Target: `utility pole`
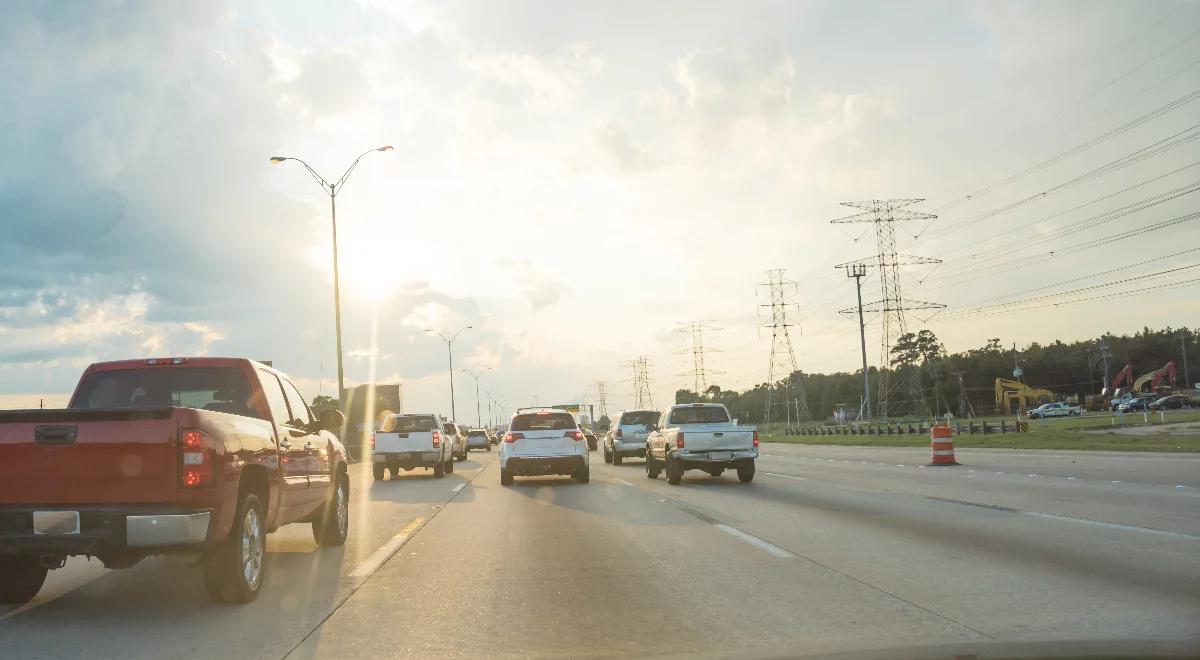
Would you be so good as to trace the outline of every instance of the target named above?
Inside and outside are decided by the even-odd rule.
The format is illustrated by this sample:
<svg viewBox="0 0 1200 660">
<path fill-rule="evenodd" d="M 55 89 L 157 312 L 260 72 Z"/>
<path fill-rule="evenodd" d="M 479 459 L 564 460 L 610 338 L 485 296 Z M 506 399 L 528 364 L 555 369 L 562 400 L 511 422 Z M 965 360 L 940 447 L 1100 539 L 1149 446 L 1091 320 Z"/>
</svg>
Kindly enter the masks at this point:
<svg viewBox="0 0 1200 660">
<path fill-rule="evenodd" d="M 860 265 L 879 268 L 882 299 L 866 305 L 864 311 L 882 314 L 881 347 L 881 368 L 878 375 L 876 407 L 880 417 L 889 417 L 889 390 L 896 389 L 908 395 L 917 412 L 928 415 L 928 408 L 920 382 L 919 369 L 903 369 L 893 389 L 889 371 L 885 369 L 890 363 L 890 351 L 898 338 L 908 333 L 905 311 L 924 309 L 942 309 L 946 305 L 907 299 L 902 296 L 900 266 L 942 263 L 939 259 L 902 254 L 897 251 L 895 234 L 897 223 L 914 220 L 935 219 L 936 215 L 902 209 L 924 199 L 890 199 L 846 202 L 841 205 L 862 209 L 862 213 L 832 220 L 833 224 L 856 223 L 871 223 L 875 226 L 877 255 L 873 257 L 845 263 L 837 266 Z"/>
<path fill-rule="evenodd" d="M 1109 382 L 1109 360 L 1111 357 L 1111 351 L 1108 345 L 1102 341 L 1099 348 L 1100 352 L 1100 357 L 1103 362 L 1103 368 L 1102 379 L 1103 387 L 1102 392 L 1108 392 Z"/>
<path fill-rule="evenodd" d="M 789 328 L 798 325 L 789 320 L 787 314 L 789 308 L 796 310 L 796 304 L 787 300 L 787 288 L 795 289 L 795 283 L 783 280 L 784 269 L 771 269 L 766 271 L 768 281 L 758 285 L 769 288 L 770 303 L 758 305 L 760 309 L 769 307 L 771 316 L 770 323 L 759 326 L 772 329 L 771 348 L 769 360 L 764 425 L 770 422 L 773 405 L 780 405 L 774 401 L 774 394 L 777 364 L 786 356 L 785 366 L 791 367 L 784 385 L 785 389 L 783 403 L 789 428 L 791 421 L 788 399 L 791 391 L 792 375 L 799 371 L 790 338 Z M 802 378 L 796 378 L 797 397 L 801 404 L 796 415 L 801 419 L 808 419 L 810 414 Z"/>
<path fill-rule="evenodd" d="M 1184 380 L 1184 384 L 1187 389 L 1191 389 L 1194 385 L 1190 380 L 1188 373 L 1188 368 L 1186 346 L 1187 331 L 1181 331 L 1180 336 L 1180 340 L 1182 357 L 1182 361 Z"/>
<path fill-rule="evenodd" d="M 956 369 L 953 372 L 957 379 L 959 390 L 958 413 L 959 417 L 964 417 L 973 418 L 974 414 L 973 407 L 969 399 L 966 394 L 965 388 L 962 377 L 964 373 Z"/>
<path fill-rule="evenodd" d="M 856 287 L 858 323 L 860 332 L 860 339 L 863 379 L 863 396 L 866 419 L 872 419 L 869 377 L 865 336 L 865 326 L 862 299 L 862 278 L 866 276 L 867 265 L 863 264 L 847 264 L 843 266 L 848 278 L 854 278 Z"/>
<path fill-rule="evenodd" d="M 693 357 L 693 371 L 676 374 L 680 376 L 691 375 L 693 379 L 694 391 L 702 396 L 708 386 L 707 373 L 720 374 L 725 372 L 712 370 L 706 370 L 704 360 L 704 352 L 720 352 L 722 349 L 705 348 L 703 344 L 703 331 L 708 330 L 713 331 L 721 329 L 714 326 L 711 321 L 695 321 L 688 323 L 680 323 L 677 332 L 690 334 L 692 342 L 692 348 L 675 352 L 679 354 L 691 353 Z"/>
</svg>

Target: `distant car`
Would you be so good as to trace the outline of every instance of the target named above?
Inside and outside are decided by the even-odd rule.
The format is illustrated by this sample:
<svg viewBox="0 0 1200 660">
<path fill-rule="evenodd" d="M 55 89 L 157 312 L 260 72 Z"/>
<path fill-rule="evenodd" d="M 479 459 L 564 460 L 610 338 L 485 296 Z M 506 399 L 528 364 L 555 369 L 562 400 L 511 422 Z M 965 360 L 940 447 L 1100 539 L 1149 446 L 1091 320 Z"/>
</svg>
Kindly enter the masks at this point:
<svg viewBox="0 0 1200 660">
<path fill-rule="evenodd" d="M 588 429 L 583 429 L 583 432 L 588 445 L 589 451 L 597 449 L 598 439 L 594 432 Z"/>
<path fill-rule="evenodd" d="M 557 409 L 520 409 L 512 418 L 500 449 L 500 481 L 503 486 L 513 486 L 515 476 L 569 475 L 580 483 L 588 483 L 590 479 L 589 454 L 583 433 L 574 417 L 568 412 Z"/>
<path fill-rule="evenodd" d="M 1190 399 L 1187 395 L 1179 394 L 1162 397 L 1150 403 L 1149 409 L 1155 411 L 1188 408 L 1195 407 L 1195 402 Z"/>
<path fill-rule="evenodd" d="M 623 458 L 630 456 L 646 457 L 646 440 L 649 434 L 646 425 L 658 422 L 662 411 L 654 410 L 627 410 L 620 413 L 612 427 L 606 434 L 604 442 L 604 461 L 621 466 Z"/>
<path fill-rule="evenodd" d="M 473 449 L 484 449 L 489 452 L 493 450 L 491 449 L 492 443 L 486 430 L 480 429 L 472 429 L 467 431 L 466 436 L 466 445 L 467 451 Z"/>
<path fill-rule="evenodd" d="M 1032 419 L 1041 419 L 1053 417 L 1074 416 L 1082 414 L 1082 409 L 1077 406 L 1070 406 L 1064 403 L 1058 402 L 1044 404 L 1028 412 L 1028 416 Z"/>
<path fill-rule="evenodd" d="M 446 437 L 446 442 L 451 449 L 454 460 L 463 461 L 467 459 L 467 444 L 465 431 L 453 421 L 446 421 L 443 426 L 443 430 Z"/>
<path fill-rule="evenodd" d="M 487 434 L 491 445 L 498 445 L 500 441 L 498 434 L 491 430 L 487 430 Z"/>
<path fill-rule="evenodd" d="M 1121 412 L 1127 412 L 1148 411 L 1151 403 L 1157 400 L 1157 396 L 1139 396 L 1119 405 L 1118 410 Z"/>
</svg>

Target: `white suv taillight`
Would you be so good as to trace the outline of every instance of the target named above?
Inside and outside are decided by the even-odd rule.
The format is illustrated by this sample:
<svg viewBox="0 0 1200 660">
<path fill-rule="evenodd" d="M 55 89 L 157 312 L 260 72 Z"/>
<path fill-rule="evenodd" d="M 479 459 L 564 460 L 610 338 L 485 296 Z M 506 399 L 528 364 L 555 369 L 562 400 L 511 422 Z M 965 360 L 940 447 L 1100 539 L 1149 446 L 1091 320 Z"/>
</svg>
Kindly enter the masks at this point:
<svg viewBox="0 0 1200 660">
<path fill-rule="evenodd" d="M 564 435 L 564 437 L 571 437 L 577 441 L 581 441 L 585 439 L 584 435 L 581 431 L 575 430 L 577 431 L 567 431 Z"/>
</svg>

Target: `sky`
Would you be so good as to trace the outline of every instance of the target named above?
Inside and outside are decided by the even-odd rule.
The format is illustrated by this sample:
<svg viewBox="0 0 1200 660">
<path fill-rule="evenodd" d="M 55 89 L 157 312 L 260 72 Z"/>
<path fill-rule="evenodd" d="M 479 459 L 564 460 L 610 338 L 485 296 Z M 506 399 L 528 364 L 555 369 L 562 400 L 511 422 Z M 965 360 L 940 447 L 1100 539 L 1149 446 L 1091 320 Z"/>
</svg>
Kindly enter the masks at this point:
<svg viewBox="0 0 1200 660">
<path fill-rule="evenodd" d="M 708 384 L 744 389 L 766 380 L 771 340 L 765 270 L 783 267 L 796 366 L 807 372 L 855 371 L 860 356 L 852 284 L 834 265 L 875 254 L 873 225 L 831 224 L 858 211 L 841 201 L 924 198 L 910 207 L 939 217 L 896 227 L 899 252 L 946 261 L 903 269 L 904 298 L 945 304 L 947 309 L 908 312 L 909 329 L 932 329 L 951 352 L 976 347 L 995 336 L 1006 344 L 1084 339 L 1150 327 L 1197 325 L 1200 233 L 1197 211 L 1200 142 L 1187 139 L 1200 119 L 1200 22 L 1196 2 L 405 2 L 108 2 L 92 3 L 6 2 L 0 32 L 0 408 L 63 404 L 84 366 L 98 360 L 177 355 L 241 356 L 270 361 L 297 381 L 306 396 L 336 392 L 329 199 L 296 161 L 271 165 L 270 156 L 299 157 L 333 181 L 364 151 L 387 144 L 393 151 L 367 153 L 336 199 L 347 382 L 401 382 L 407 409 L 449 412 L 446 345 L 426 329 L 449 333 L 468 325 L 454 345 L 455 369 L 481 370 L 480 387 L 507 407 L 597 400 L 595 382 L 607 383 L 609 411 L 632 406 L 631 359 L 649 357 L 655 404 L 671 403 L 676 388 L 693 385 L 691 337 L 679 324 L 704 320 Z M 474 420 L 474 380 L 460 371 L 456 376 L 458 419 Z M 868 314 L 868 359 L 880 361 L 880 318 Z M 881 297 L 874 270 L 863 282 L 866 302 Z M 1054 298 L 1037 298 L 1127 279 L 1131 282 Z M 1054 302 L 1115 292 L 1123 295 L 1062 306 Z"/>
</svg>

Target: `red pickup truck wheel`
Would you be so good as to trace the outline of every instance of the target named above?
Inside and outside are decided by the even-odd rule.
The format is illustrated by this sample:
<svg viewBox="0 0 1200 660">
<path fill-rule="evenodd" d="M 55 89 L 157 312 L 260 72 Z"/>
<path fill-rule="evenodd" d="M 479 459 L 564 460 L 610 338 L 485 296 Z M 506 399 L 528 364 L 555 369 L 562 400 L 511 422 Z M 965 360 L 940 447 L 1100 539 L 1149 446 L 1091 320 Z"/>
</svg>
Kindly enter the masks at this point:
<svg viewBox="0 0 1200 660">
<path fill-rule="evenodd" d="M 47 569 L 41 566 L 38 556 L 28 555 L 0 555 L 0 603 L 13 604 L 22 604 L 27 602 L 35 596 L 41 588 L 47 575 Z"/>
<path fill-rule="evenodd" d="M 242 497 L 230 536 L 213 549 L 203 563 L 203 568 L 206 587 L 212 599 L 217 602 L 246 603 L 255 600 L 263 584 L 265 552 L 265 531 L 261 505 L 258 496 L 252 493 L 244 493 Z"/>
<path fill-rule="evenodd" d="M 319 545 L 327 547 L 344 545 L 348 536 L 349 498 L 348 477 L 344 474 L 339 474 L 334 491 L 330 500 L 326 504 L 320 517 L 312 521 L 312 528 L 314 539 Z"/>
</svg>

